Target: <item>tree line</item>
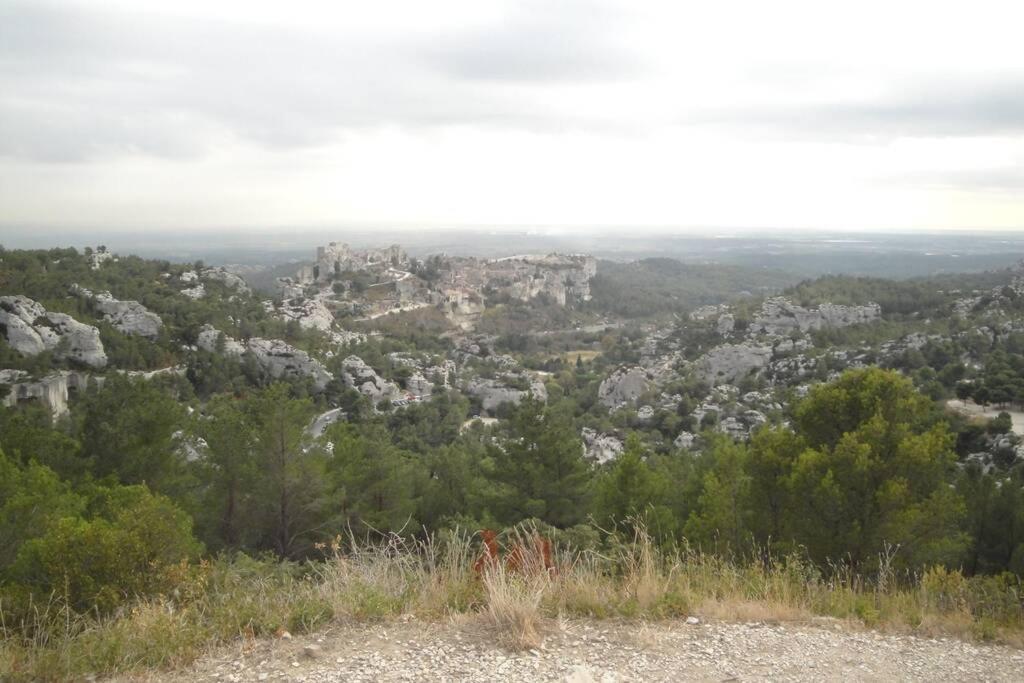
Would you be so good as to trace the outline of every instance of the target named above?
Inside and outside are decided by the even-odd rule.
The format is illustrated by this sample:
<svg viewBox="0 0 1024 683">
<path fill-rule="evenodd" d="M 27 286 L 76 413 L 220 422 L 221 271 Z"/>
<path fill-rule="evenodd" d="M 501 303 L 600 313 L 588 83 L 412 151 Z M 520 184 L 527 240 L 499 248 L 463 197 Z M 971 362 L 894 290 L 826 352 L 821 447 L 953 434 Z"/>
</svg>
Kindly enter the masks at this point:
<svg viewBox="0 0 1024 683">
<path fill-rule="evenodd" d="M 909 572 L 940 564 L 973 572 L 1024 572 L 1024 494 L 1019 473 L 999 477 L 956 462 L 954 434 L 936 405 L 898 373 L 874 368 L 847 372 L 834 382 L 815 386 L 792 410 L 789 426 L 765 426 L 742 444 L 708 432 L 702 452 L 654 453 L 634 433 L 616 460 L 598 467 L 585 459 L 571 401 L 522 401 L 496 429 L 467 420 L 469 402 L 451 393 L 395 413 L 337 421 L 315 439 L 307 431 L 317 407 L 285 383 L 214 397 L 192 415 L 173 393 L 173 384 L 114 377 L 79 398 L 69 424 L 54 430 L 42 410 L 5 410 L 0 417 L 0 578 L 7 603 L 67 591 L 75 605 L 113 607 L 127 596 L 161 590 L 178 563 L 217 553 L 271 554 L 292 560 L 316 556 L 316 545 L 339 535 L 385 532 L 418 535 L 445 528 L 504 528 L 531 519 L 561 530 L 580 544 L 600 544 L 604 531 L 640 523 L 665 547 L 688 544 L 708 551 L 752 560 L 788 553 L 802 553 L 824 571 L 839 564 L 869 574 L 885 554 Z"/>
</svg>

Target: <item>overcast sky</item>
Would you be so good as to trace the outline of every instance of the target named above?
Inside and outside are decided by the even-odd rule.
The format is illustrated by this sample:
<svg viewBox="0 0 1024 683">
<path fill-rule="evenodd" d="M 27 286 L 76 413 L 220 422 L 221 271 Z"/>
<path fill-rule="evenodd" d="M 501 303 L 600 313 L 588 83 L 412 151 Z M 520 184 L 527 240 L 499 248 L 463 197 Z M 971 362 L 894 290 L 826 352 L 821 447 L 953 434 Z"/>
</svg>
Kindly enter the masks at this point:
<svg viewBox="0 0 1024 683">
<path fill-rule="evenodd" d="M 1024 228 L 1024 2 L 886 0 L 882 2 L 651 2 L 378 0 L 355 2 L 139 0 L 101 2 L 0 1 L 0 225 L 186 229 L 359 224 L 653 226 L 676 230 L 732 228 L 915 229 Z"/>
</svg>

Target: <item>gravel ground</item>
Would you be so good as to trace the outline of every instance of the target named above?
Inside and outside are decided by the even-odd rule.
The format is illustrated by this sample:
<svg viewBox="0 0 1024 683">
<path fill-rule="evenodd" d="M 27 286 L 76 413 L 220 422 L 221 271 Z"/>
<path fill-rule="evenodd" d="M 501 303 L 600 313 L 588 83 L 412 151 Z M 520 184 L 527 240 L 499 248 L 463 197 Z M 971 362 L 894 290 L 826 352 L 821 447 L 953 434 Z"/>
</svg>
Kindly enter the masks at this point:
<svg viewBox="0 0 1024 683">
<path fill-rule="evenodd" d="M 127 680 L 171 681 L 291 681 L 313 683 L 332 681 L 567 681 L 573 683 L 616 681 L 799 681 L 810 680 L 1019 681 L 1024 679 L 1024 651 L 1004 646 L 976 645 L 952 639 L 931 639 L 847 630 L 826 622 L 819 626 L 678 622 L 647 624 L 607 622 L 572 622 L 552 627 L 540 649 L 513 653 L 497 645 L 495 636 L 477 623 L 465 621 L 447 624 L 406 623 L 341 626 L 313 637 L 262 641 L 212 654 L 186 670 Z"/>
</svg>

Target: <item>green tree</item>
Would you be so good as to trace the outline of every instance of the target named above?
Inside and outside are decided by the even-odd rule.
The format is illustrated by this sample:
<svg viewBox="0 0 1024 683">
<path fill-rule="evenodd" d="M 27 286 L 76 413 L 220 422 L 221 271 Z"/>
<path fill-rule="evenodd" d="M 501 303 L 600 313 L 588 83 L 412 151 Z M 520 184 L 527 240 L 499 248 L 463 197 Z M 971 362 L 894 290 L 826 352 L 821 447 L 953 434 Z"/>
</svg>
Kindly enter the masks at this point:
<svg viewBox="0 0 1024 683">
<path fill-rule="evenodd" d="M 527 398 L 513 410 L 508 420 L 507 439 L 499 446 L 492 446 L 491 455 L 495 462 L 495 475 L 498 485 L 502 487 L 495 511 L 499 520 L 507 524 L 514 524 L 535 517 L 562 529 L 582 522 L 586 509 L 587 488 L 590 473 L 588 464 L 584 461 L 582 444 L 564 408 L 548 407 L 533 398 Z"/>
<path fill-rule="evenodd" d="M 0 408 L 0 445 L 11 458 L 20 463 L 25 464 L 32 460 L 52 468 L 61 478 L 78 480 L 88 471 L 88 462 L 81 457 L 79 443 L 65 432 L 66 426 L 64 421 L 54 426 L 50 412 L 44 405 L 30 404 L 11 408 Z"/>
<path fill-rule="evenodd" d="M 112 475 L 125 484 L 145 483 L 157 491 L 172 492 L 181 488 L 185 475 L 184 458 L 178 446 L 177 433 L 186 425 L 184 406 L 155 382 L 129 379 L 116 374 L 107 378 L 99 390 L 88 393 L 82 398 L 80 436 L 83 456 L 89 460 L 93 472 L 100 477 Z"/>
<path fill-rule="evenodd" d="M 632 432 L 627 438 L 624 451 L 617 457 L 611 467 L 596 480 L 594 502 L 595 518 L 608 525 L 637 523 L 642 525 L 659 540 L 667 540 L 675 536 L 676 528 L 675 517 L 664 502 L 669 483 L 662 478 L 662 472 L 651 467 L 648 461 L 650 454 L 645 448 L 638 434 Z"/>
<path fill-rule="evenodd" d="M 713 458 L 714 466 L 703 476 L 703 491 L 699 497 L 697 509 L 690 514 L 684 529 L 686 536 L 706 548 L 717 545 L 727 552 L 736 553 L 742 552 L 748 539 L 750 512 L 747 506 L 751 479 L 745 471 L 747 450 L 745 446 L 723 437 L 715 438 L 707 457 Z"/>
<path fill-rule="evenodd" d="M 338 518 L 332 521 L 333 526 L 361 531 L 369 528 L 379 531 L 419 530 L 419 524 L 415 517 L 418 504 L 416 492 L 418 480 L 423 476 L 422 467 L 417 461 L 391 444 L 388 434 L 381 429 L 371 436 L 361 435 L 350 424 L 336 423 L 329 428 L 323 438 L 334 445 L 327 466 L 333 492 L 331 496 Z"/>
<path fill-rule="evenodd" d="M 72 609 L 109 611 L 137 597 L 152 595 L 172 588 L 171 570 L 177 564 L 197 557 L 202 548 L 191 535 L 191 519 L 167 498 L 150 492 L 145 486 L 116 486 L 96 488 L 89 503 L 87 516 L 63 516 L 49 524 L 42 534 L 23 543 L 8 573 L 10 582 L 41 599 L 54 593 L 66 597 Z"/>
<path fill-rule="evenodd" d="M 320 504 L 325 483 L 323 473 L 323 458 L 314 450 L 305 450 L 304 430 L 313 417 L 313 406 L 311 400 L 291 398 L 289 385 L 278 382 L 252 397 L 248 406 L 255 444 L 255 458 L 260 476 L 255 486 L 256 498 L 259 504 L 264 542 L 281 557 L 297 557 L 311 547 L 312 534 L 323 527 L 325 516 Z"/>
<path fill-rule="evenodd" d="M 790 482 L 793 466 L 805 446 L 803 440 L 788 428 L 766 427 L 756 431 L 752 436 L 747 455 L 746 468 L 749 479 L 747 504 L 752 512 L 749 523 L 754 540 L 762 546 L 771 546 L 777 549 L 784 549 L 788 544 L 792 529 L 792 509 L 793 505 Z"/>
<path fill-rule="evenodd" d="M 232 396 L 218 396 L 207 404 L 204 415 L 195 420 L 193 431 L 206 442 L 205 456 L 199 465 L 201 479 L 206 483 L 196 515 L 201 535 L 211 549 L 249 547 L 255 543 L 250 517 L 254 509 L 253 495 L 259 473 L 256 451 L 255 427 L 241 402 Z"/>
<path fill-rule="evenodd" d="M 935 422 L 930 401 L 916 392 L 910 382 L 895 372 L 871 369 L 849 371 L 832 383 L 816 386 L 795 411 L 797 432 L 810 446 L 799 455 L 789 480 L 794 507 L 794 536 L 819 563 L 846 558 L 858 569 L 877 558 L 887 544 L 899 547 L 899 560 L 910 566 L 957 562 L 967 543 L 958 527 L 964 511 L 962 500 L 947 486 L 954 461 L 953 436 L 944 422 Z"/>
<path fill-rule="evenodd" d="M 25 542 L 44 534 L 51 524 L 63 517 L 77 517 L 85 510 L 85 499 L 77 494 L 48 467 L 31 462 L 22 465 L 9 458 L 0 449 L 0 575 L 12 563 Z"/>
</svg>

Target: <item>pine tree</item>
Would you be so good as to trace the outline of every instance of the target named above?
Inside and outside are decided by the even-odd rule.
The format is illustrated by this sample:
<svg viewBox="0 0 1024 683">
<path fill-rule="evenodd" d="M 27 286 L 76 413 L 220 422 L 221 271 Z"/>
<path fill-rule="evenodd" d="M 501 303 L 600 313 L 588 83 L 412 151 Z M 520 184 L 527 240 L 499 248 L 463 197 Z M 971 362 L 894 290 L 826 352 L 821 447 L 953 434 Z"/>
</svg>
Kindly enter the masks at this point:
<svg viewBox="0 0 1024 683">
<path fill-rule="evenodd" d="M 512 413 L 509 419 L 507 440 L 491 449 L 497 482 L 503 486 L 497 505 L 498 519 L 510 525 L 526 519 L 537 518 L 562 529 L 583 522 L 585 516 L 589 467 L 583 458 L 582 443 L 564 410 L 546 406 L 535 399 L 526 398 Z"/>
</svg>

